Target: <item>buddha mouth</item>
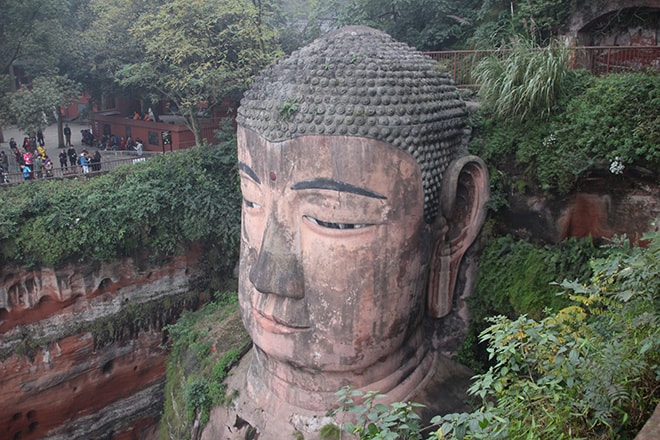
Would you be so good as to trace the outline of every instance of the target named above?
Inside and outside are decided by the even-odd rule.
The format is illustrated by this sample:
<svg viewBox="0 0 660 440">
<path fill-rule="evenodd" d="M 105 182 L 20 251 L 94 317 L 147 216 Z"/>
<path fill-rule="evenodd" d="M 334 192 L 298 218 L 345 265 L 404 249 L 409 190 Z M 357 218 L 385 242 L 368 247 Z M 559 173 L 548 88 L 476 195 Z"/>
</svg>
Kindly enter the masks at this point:
<svg viewBox="0 0 660 440">
<path fill-rule="evenodd" d="M 310 330 L 310 326 L 303 326 L 287 323 L 271 315 L 262 312 L 256 309 L 253 309 L 253 316 L 258 325 L 268 332 L 275 334 L 288 334 L 299 333 Z"/>
</svg>

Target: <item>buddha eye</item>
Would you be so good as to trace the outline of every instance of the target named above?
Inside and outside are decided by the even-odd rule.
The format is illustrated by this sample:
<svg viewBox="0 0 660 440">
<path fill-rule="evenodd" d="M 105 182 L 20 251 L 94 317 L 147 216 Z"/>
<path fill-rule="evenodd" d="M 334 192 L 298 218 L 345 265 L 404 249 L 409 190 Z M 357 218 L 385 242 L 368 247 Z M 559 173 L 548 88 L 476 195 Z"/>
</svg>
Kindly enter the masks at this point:
<svg viewBox="0 0 660 440">
<path fill-rule="evenodd" d="M 342 230 L 351 229 L 359 229 L 364 228 L 371 225 L 367 224 L 340 223 L 328 222 L 322 221 L 308 215 L 304 215 L 303 217 L 313 223 L 321 227 L 332 229 L 338 229 Z"/>
<path fill-rule="evenodd" d="M 261 207 L 262 206 L 245 198 L 243 198 L 243 201 L 246 207 L 249 208 L 254 208 L 256 209 Z"/>
</svg>

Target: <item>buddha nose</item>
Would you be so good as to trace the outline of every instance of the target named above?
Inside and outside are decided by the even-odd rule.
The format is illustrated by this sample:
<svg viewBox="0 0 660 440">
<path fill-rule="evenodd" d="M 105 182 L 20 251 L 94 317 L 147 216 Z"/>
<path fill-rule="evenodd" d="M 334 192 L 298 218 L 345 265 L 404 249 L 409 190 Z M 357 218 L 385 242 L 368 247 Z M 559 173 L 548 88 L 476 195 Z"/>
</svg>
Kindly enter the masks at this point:
<svg viewBox="0 0 660 440">
<path fill-rule="evenodd" d="M 258 256 L 249 274 L 249 280 L 260 293 L 273 294 L 296 299 L 303 298 L 303 271 L 295 247 L 295 238 L 291 233 L 289 228 L 285 228 L 275 219 L 271 218 L 267 223 Z"/>
</svg>

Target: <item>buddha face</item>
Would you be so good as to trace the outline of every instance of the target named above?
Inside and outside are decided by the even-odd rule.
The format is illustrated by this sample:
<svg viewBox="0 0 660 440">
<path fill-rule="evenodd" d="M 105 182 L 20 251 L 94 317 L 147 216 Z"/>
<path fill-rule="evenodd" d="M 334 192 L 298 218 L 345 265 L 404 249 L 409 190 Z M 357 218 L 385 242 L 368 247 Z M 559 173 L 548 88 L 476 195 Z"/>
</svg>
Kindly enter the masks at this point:
<svg viewBox="0 0 660 440">
<path fill-rule="evenodd" d="M 239 296 L 243 319 L 255 345 L 276 361 L 307 369 L 339 372 L 366 368 L 400 349 L 422 320 L 426 270 L 430 237 L 423 219 L 424 201 L 419 166 L 410 155 L 383 142 L 367 138 L 336 136 L 306 136 L 275 143 L 267 141 L 253 131 L 238 126 L 238 154 L 243 196 Z"/>
</svg>

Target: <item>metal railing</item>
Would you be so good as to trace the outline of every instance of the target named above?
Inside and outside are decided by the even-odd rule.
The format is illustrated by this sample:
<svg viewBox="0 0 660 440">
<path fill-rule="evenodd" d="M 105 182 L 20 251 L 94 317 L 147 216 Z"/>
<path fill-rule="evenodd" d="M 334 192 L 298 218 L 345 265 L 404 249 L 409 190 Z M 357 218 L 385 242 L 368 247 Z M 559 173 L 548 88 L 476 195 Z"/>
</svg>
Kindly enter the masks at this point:
<svg viewBox="0 0 660 440">
<path fill-rule="evenodd" d="M 660 46 L 585 46 L 572 48 L 571 61 L 571 68 L 576 69 L 584 68 L 596 75 L 602 75 L 619 72 L 637 71 L 649 68 L 660 70 Z M 441 67 L 451 75 L 456 85 L 463 87 L 478 87 L 471 74 L 477 64 L 483 59 L 494 54 L 506 54 L 505 50 L 460 50 L 456 51 L 446 51 L 424 52 L 430 57 L 440 63 Z"/>
</svg>

